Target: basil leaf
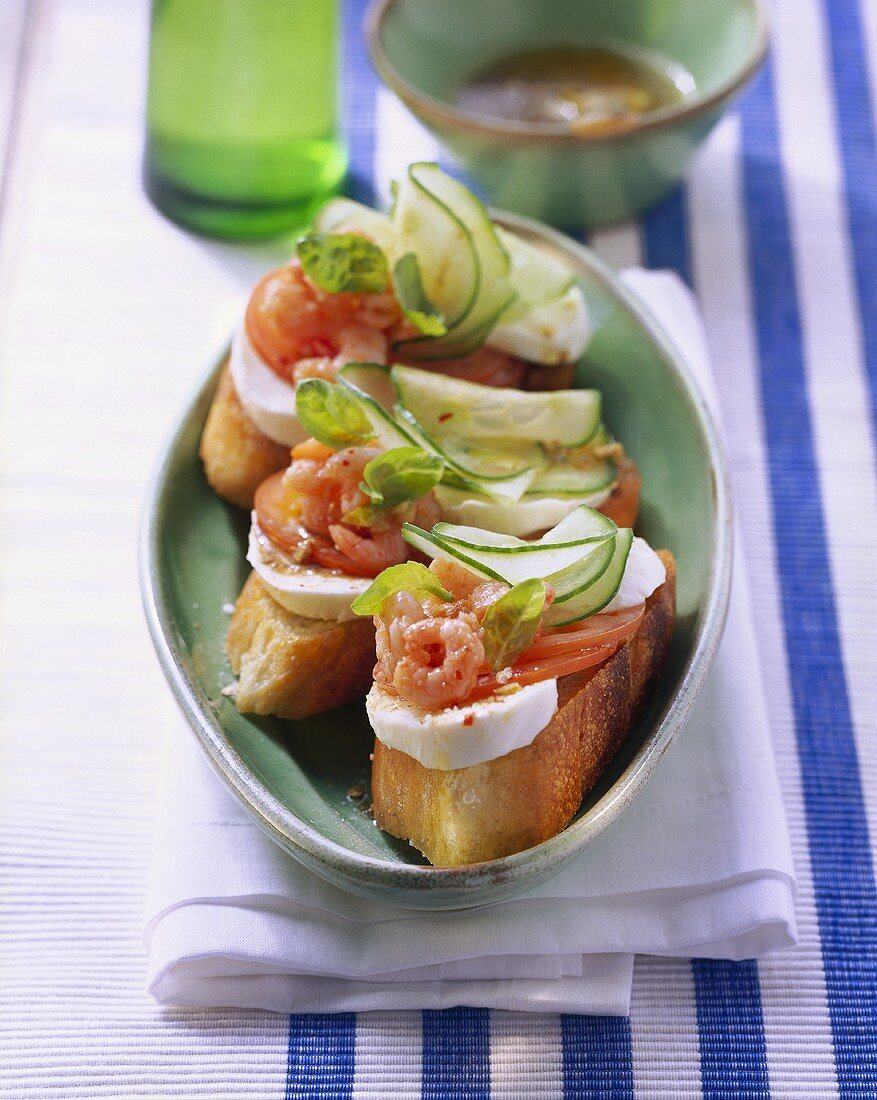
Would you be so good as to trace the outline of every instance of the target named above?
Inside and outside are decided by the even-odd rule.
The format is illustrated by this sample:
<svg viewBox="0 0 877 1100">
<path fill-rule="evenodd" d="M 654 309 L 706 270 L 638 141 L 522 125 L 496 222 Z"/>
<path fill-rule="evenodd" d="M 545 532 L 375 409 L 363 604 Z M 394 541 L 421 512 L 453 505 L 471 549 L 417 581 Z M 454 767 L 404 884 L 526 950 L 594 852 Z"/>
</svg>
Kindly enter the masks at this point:
<svg viewBox="0 0 877 1100">
<path fill-rule="evenodd" d="M 397 298 L 405 316 L 425 335 L 432 337 L 444 336 L 448 331 L 445 317 L 428 298 L 423 286 L 419 263 L 414 253 L 407 253 L 398 260 L 393 269 L 393 281 Z"/>
<path fill-rule="evenodd" d="M 391 508 L 405 501 L 414 500 L 428 493 L 440 480 L 444 471 L 444 463 L 440 456 L 431 454 L 416 447 L 403 446 L 389 450 L 373 459 L 366 465 L 363 472 L 364 482 L 363 489 L 374 503 Z"/>
<path fill-rule="evenodd" d="M 373 438 L 374 432 L 371 424 L 355 396 L 343 386 L 330 383 L 322 379 L 310 378 L 298 384 L 295 395 L 297 416 L 301 424 L 309 434 L 324 444 L 337 450 L 345 447 L 365 444 Z"/>
<path fill-rule="evenodd" d="M 340 522 L 352 527 L 360 529 L 373 527 L 385 521 L 387 512 L 385 508 L 375 504 L 360 505 L 342 516 Z"/>
<path fill-rule="evenodd" d="M 532 578 L 515 585 L 487 609 L 483 620 L 484 642 L 486 657 L 494 672 L 510 666 L 530 644 L 539 626 L 545 603 L 545 582 L 539 578 Z"/>
<path fill-rule="evenodd" d="M 422 564 L 410 561 L 387 568 L 378 575 L 366 591 L 359 595 L 351 606 L 354 613 L 365 616 L 379 613 L 385 600 L 390 596 L 402 591 L 410 592 L 417 600 L 432 596 L 446 602 L 452 601 L 453 596 L 441 586 L 435 574 Z"/>
<path fill-rule="evenodd" d="M 333 293 L 351 292 L 368 293 L 381 293 L 387 288 L 388 268 L 386 257 L 379 247 L 364 237 L 356 234 L 312 233 L 300 239 L 296 245 L 296 253 L 305 273 L 311 281 L 324 290 Z"/>
</svg>

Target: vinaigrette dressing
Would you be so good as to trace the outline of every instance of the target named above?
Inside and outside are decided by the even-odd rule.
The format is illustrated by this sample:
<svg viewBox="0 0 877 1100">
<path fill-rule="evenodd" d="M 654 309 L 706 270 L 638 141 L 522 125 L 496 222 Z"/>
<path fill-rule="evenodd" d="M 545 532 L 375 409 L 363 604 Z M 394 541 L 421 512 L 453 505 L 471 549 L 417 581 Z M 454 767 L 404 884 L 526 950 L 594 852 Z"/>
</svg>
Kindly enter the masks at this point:
<svg viewBox="0 0 877 1100">
<path fill-rule="evenodd" d="M 679 102 L 695 86 L 691 75 L 676 62 L 650 61 L 602 48 L 554 47 L 517 54 L 473 74 L 457 93 L 456 104 L 470 113 L 498 120 L 566 125 L 572 133 L 590 134 L 619 132 L 634 126 L 643 116 Z"/>
</svg>

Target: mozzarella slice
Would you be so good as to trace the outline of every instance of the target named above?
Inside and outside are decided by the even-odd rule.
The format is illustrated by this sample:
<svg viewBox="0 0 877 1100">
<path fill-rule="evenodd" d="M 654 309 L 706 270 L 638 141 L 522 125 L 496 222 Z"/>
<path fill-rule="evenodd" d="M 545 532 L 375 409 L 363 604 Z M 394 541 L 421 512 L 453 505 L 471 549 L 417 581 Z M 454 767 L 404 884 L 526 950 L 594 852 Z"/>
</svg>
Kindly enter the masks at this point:
<svg viewBox="0 0 877 1100">
<path fill-rule="evenodd" d="M 351 576 L 314 566 L 299 565 L 274 547 L 260 529 L 254 513 L 250 531 L 247 558 L 274 600 L 287 610 L 306 618 L 341 622 L 355 618 L 351 608 L 352 601 L 369 587 L 371 579 Z"/>
<path fill-rule="evenodd" d="M 590 339 L 591 331 L 584 297 L 579 286 L 573 286 L 559 297 L 533 307 L 521 317 L 497 325 L 486 340 L 489 345 L 531 361 L 549 365 L 576 361 L 581 357 Z"/>
<path fill-rule="evenodd" d="M 230 371 L 238 397 L 248 416 L 264 434 L 276 442 L 291 447 L 307 438 L 307 434 L 297 419 L 295 408 L 295 387 L 282 379 L 266 365 L 248 338 L 245 325 L 242 321 L 233 336 L 230 359 Z"/>
<path fill-rule="evenodd" d="M 517 692 L 435 712 L 422 710 L 385 691 L 379 684 L 374 684 L 366 700 L 367 713 L 376 736 L 384 745 L 406 753 L 430 769 L 451 770 L 470 766 L 503 756 L 516 749 L 531 744 L 551 720 L 557 709 L 557 680 L 550 679 L 526 686 Z"/>
<path fill-rule="evenodd" d="M 458 490 L 438 486 L 434 491 L 444 517 L 449 522 L 475 527 L 494 532 L 524 538 L 552 528 L 582 503 L 597 509 L 611 494 L 611 487 L 583 497 L 543 498 L 521 499 L 513 503 L 504 503 L 470 497 Z"/>
<path fill-rule="evenodd" d="M 632 543 L 619 589 L 608 605 L 601 610 L 608 612 L 636 606 L 646 600 L 666 579 L 666 569 L 660 558 L 644 539 L 635 537 Z"/>
</svg>

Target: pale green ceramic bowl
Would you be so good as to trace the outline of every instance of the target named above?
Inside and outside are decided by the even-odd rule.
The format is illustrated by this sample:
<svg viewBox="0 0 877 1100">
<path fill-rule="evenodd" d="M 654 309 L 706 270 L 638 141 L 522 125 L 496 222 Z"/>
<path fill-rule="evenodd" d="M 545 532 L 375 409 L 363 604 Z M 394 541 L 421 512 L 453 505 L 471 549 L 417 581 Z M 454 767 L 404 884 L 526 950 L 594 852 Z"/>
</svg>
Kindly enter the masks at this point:
<svg viewBox="0 0 877 1100">
<path fill-rule="evenodd" d="M 353 803 L 345 795 L 354 784 L 367 784 L 372 737 L 362 705 L 348 706 L 314 719 L 295 723 L 241 716 L 221 691 L 232 679 L 223 649 L 229 619 L 222 606 L 235 599 L 250 569 L 244 558 L 249 516 L 223 503 L 207 486 L 196 451 L 224 352 L 170 439 L 148 501 L 141 560 L 143 599 L 156 650 L 176 698 L 214 768 L 232 793 L 277 843 L 306 866 L 346 890 L 410 907 L 456 909 L 511 897 L 545 880 L 576 856 L 583 856 L 582 874 L 587 874 L 587 847 L 643 789 L 683 724 L 707 674 L 719 640 L 727 601 L 731 559 L 730 508 L 724 459 L 710 416 L 682 361 L 652 318 L 588 250 L 527 220 L 495 213 L 498 222 L 561 253 L 578 273 L 596 332 L 577 371 L 577 383 L 602 389 L 606 420 L 641 468 L 644 479 L 640 531 L 655 547 L 669 547 L 677 557 L 678 619 L 668 665 L 654 695 L 603 778 L 566 831 L 533 849 L 492 862 L 447 869 L 424 866 L 418 852 L 378 830 L 366 811 L 368 800 Z"/>
<path fill-rule="evenodd" d="M 367 17 L 367 33 L 373 61 L 381 78 L 450 151 L 462 168 L 479 182 L 495 205 L 558 225 L 592 227 L 629 218 L 660 200 L 683 175 L 694 153 L 731 101 L 756 71 L 766 52 L 768 33 L 761 0 L 391 0 L 376 0 Z M 656 63 L 681 65 L 694 80 L 694 88 L 678 103 L 646 115 L 635 128 L 618 135 L 573 135 L 559 125 L 493 121 L 453 106 L 457 89 L 472 73 L 499 60 L 528 49 L 572 44 L 609 47 Z"/>
</svg>

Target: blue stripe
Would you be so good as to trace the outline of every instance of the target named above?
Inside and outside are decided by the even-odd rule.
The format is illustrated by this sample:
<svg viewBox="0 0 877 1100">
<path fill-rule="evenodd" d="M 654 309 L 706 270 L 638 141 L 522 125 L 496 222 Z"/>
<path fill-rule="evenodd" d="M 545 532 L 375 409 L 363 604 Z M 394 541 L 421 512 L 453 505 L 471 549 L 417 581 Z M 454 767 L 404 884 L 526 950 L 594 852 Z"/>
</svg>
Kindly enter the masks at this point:
<svg viewBox="0 0 877 1100">
<path fill-rule="evenodd" d="M 368 7 L 368 0 L 346 0 L 342 5 L 343 19 L 343 120 L 349 158 L 349 167 L 345 190 L 352 198 L 369 205 L 377 205 L 374 184 L 374 173 L 376 126 L 376 98 L 378 81 L 368 57 L 363 30 L 364 15 Z"/>
<path fill-rule="evenodd" d="M 427 1010 L 422 1013 L 422 1096 L 425 1100 L 490 1100 L 490 1024 L 488 1010 L 461 1007 L 442 1011 Z"/>
<path fill-rule="evenodd" d="M 865 360 L 870 389 L 872 423 L 877 431 L 877 191 L 877 132 L 859 11 L 853 0 L 823 0 L 826 22 L 830 30 L 829 41 L 831 70 L 835 91 L 837 119 L 849 239 L 851 246 Z"/>
<path fill-rule="evenodd" d="M 354 1054 L 356 1023 L 354 1013 L 331 1014 L 293 1014 L 290 1018 L 287 1063 L 287 1078 L 283 1100 L 317 1100 L 321 1098 L 341 1100 L 352 1095 L 354 1072 Z"/>
<path fill-rule="evenodd" d="M 681 187 L 673 191 L 669 197 L 651 211 L 642 221 L 642 233 L 645 264 L 651 268 L 669 268 L 675 271 L 689 286 L 693 285 L 689 240 L 686 218 L 686 189 Z"/>
<path fill-rule="evenodd" d="M 824 520 L 806 388 L 801 325 L 784 182 L 776 156 L 779 140 L 772 67 L 769 62 L 743 108 L 744 191 L 747 214 L 749 259 L 756 309 L 761 388 L 780 575 L 780 588 L 827 995 L 841 1095 L 861 1095 L 877 1082 L 877 894 L 827 553 Z"/>
<path fill-rule="evenodd" d="M 630 1024 L 626 1017 L 563 1015 L 561 1019 L 564 1100 L 590 1100 L 596 1096 L 604 1100 L 630 1100 L 633 1096 L 633 1075 Z"/>
<path fill-rule="evenodd" d="M 769 1096 L 769 1088 L 763 1015 L 757 965 L 754 961 L 728 962 L 717 960 L 692 960 L 692 971 L 699 1038 L 702 1085 L 705 1098 L 723 1098 Z M 643 235 L 647 267 L 671 267 L 689 285 L 693 284 L 690 238 L 686 214 L 687 191 L 681 187 L 643 220 Z"/>
<path fill-rule="evenodd" d="M 703 1096 L 709 1100 L 735 1100 L 739 1097 L 770 1097 L 765 1038 L 757 964 L 751 961 L 739 963 L 730 961 L 694 959 L 692 965 L 699 1043 Z"/>
</svg>

